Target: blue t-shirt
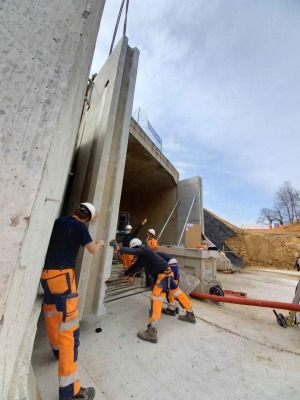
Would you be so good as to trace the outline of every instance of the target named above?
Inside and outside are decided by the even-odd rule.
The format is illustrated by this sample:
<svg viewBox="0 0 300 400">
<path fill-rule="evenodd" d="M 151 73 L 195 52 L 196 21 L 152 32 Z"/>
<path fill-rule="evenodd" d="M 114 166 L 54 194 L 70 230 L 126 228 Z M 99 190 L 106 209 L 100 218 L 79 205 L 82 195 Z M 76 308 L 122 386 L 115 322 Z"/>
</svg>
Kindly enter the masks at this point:
<svg viewBox="0 0 300 400">
<path fill-rule="evenodd" d="M 69 266 L 74 269 L 80 246 L 84 246 L 92 241 L 92 239 L 85 224 L 85 223 L 79 221 L 73 217 L 60 217 L 55 221 L 46 256 L 44 269 L 56 269 L 62 266 Z"/>
</svg>

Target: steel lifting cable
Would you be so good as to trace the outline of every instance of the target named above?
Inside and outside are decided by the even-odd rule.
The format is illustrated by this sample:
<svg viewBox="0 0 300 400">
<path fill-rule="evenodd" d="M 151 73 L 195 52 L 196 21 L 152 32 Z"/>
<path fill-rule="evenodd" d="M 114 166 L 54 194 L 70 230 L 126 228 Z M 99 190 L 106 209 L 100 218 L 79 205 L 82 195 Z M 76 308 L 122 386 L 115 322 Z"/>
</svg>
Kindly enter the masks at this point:
<svg viewBox="0 0 300 400">
<path fill-rule="evenodd" d="M 111 54 L 113 49 L 116 36 L 118 29 L 119 23 L 121 18 L 122 12 L 124 6 L 125 0 L 122 0 L 122 1 L 119 12 L 115 28 L 111 45 L 109 53 L 109 55 Z M 127 18 L 129 6 L 129 0 L 126 0 L 126 7 L 124 24 L 123 31 L 123 35 L 126 35 L 127 22 Z"/>
</svg>

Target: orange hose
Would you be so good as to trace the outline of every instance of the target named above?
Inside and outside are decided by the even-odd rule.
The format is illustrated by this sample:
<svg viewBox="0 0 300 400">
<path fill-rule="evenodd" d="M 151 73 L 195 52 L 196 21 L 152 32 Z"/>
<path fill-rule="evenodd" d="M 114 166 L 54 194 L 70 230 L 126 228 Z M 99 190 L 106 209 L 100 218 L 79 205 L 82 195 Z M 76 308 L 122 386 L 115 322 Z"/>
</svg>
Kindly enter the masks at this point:
<svg viewBox="0 0 300 400">
<path fill-rule="evenodd" d="M 205 299 L 220 302 L 230 303 L 234 304 L 245 305 L 261 307 L 274 308 L 292 311 L 300 312 L 300 305 L 281 302 L 270 301 L 245 298 L 232 297 L 212 295 L 194 291 L 190 293 L 190 296 L 199 299 Z"/>
</svg>

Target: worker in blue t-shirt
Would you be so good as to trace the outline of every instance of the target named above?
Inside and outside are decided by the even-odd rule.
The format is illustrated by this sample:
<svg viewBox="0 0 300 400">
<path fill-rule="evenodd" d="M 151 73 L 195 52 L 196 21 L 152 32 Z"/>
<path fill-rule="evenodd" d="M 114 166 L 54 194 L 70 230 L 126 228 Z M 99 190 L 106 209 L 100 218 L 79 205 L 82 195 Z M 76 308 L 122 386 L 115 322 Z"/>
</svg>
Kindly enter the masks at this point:
<svg viewBox="0 0 300 400">
<path fill-rule="evenodd" d="M 105 246 L 103 240 L 94 243 L 85 223 L 92 220 L 98 216 L 93 205 L 87 202 L 80 204 L 72 216 L 59 218 L 55 221 L 46 256 L 45 263 L 41 278 L 41 283 L 44 290 L 44 298 L 43 307 L 48 337 L 54 354 L 59 360 L 58 372 L 59 378 L 59 400 L 83 399 L 92 400 L 95 396 L 95 388 L 82 388 L 78 377 L 77 366 L 77 361 L 79 341 L 79 325 L 77 304 L 78 296 L 76 287 L 74 269 L 80 246 L 84 246 L 92 254 L 96 254 L 100 248 Z"/>
</svg>

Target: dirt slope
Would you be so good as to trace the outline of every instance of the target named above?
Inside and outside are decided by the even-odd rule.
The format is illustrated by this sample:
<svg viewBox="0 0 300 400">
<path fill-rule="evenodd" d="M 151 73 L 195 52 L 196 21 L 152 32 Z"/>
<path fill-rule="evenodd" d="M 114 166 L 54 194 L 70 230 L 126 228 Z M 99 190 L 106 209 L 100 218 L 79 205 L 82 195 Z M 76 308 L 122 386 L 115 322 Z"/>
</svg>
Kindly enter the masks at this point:
<svg viewBox="0 0 300 400">
<path fill-rule="evenodd" d="M 270 230 L 243 230 L 216 216 L 215 216 L 235 231 L 236 235 L 225 240 L 225 242 L 239 257 L 243 256 L 244 264 L 246 266 L 268 267 L 284 269 L 293 269 L 296 257 L 300 254 L 300 223 L 296 223 L 286 226 Z"/>
</svg>

